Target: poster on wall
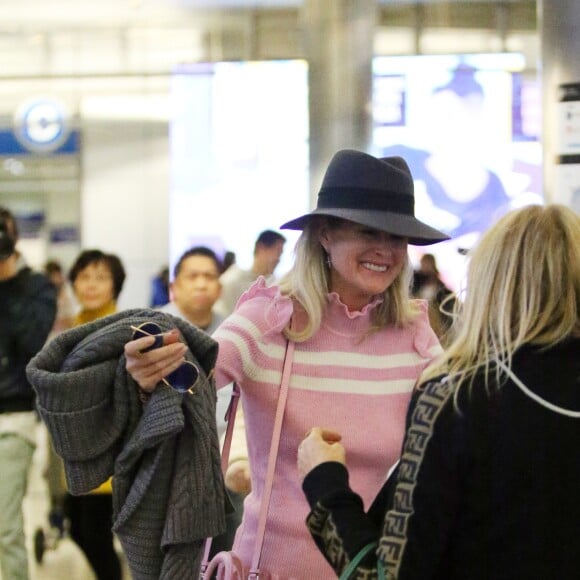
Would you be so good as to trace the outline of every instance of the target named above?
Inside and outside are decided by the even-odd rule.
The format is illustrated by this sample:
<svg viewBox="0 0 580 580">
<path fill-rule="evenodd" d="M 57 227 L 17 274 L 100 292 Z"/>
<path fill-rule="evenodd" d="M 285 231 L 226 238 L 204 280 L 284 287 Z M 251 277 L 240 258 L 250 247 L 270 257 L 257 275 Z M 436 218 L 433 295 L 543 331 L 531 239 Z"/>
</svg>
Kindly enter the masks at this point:
<svg viewBox="0 0 580 580">
<path fill-rule="evenodd" d="M 559 85 L 560 99 L 558 106 L 557 139 L 556 144 L 556 153 L 563 156 L 576 155 L 580 155 L 580 83 L 567 83 Z"/>
<path fill-rule="evenodd" d="M 408 162 L 415 181 L 415 210 L 418 218 L 449 234 L 452 240 L 411 255 L 415 263 L 426 250 L 437 255 L 442 273 L 451 287 L 457 290 L 465 271 L 465 251 L 472 247 L 481 234 L 509 209 L 530 203 L 542 203 L 541 178 L 541 148 L 538 140 L 541 116 L 538 84 L 535 77 L 525 73 L 525 60 L 521 54 L 490 54 L 393 57 L 376 57 L 373 64 L 374 81 L 373 100 L 374 123 L 373 136 L 374 153 L 381 156 L 400 155 Z"/>
<path fill-rule="evenodd" d="M 173 266 L 184 251 L 194 245 L 208 245 L 222 257 L 226 251 L 235 251 L 237 263 L 243 268 L 251 268 L 255 238 L 264 229 L 277 229 L 284 222 L 309 210 L 309 193 L 307 65 L 303 60 L 257 62 L 229 62 L 183 65 L 174 70 L 171 89 L 172 115 L 170 130 L 171 166 L 170 223 L 170 262 Z M 291 265 L 294 233 L 283 231 L 289 242 L 275 274 L 283 273 Z"/>
<path fill-rule="evenodd" d="M 558 201 L 572 207 L 575 211 L 580 212 L 580 82 L 560 84 L 559 89 L 559 96 L 556 150 L 557 156 L 557 164 L 555 168 L 555 176 L 554 192 L 557 192 Z"/>
<path fill-rule="evenodd" d="M 580 156 L 575 159 L 561 159 L 560 163 L 556 166 L 554 176 L 555 180 L 554 187 L 554 191 L 558 192 L 558 203 L 562 203 L 570 207 L 580 214 Z"/>
</svg>

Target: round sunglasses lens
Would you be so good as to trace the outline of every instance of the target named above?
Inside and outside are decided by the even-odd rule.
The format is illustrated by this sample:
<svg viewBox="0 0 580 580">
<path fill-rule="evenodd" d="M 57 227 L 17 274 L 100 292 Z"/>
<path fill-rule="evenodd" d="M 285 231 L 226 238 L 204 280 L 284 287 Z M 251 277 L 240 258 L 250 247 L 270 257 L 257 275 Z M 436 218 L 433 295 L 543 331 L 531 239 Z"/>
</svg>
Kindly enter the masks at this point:
<svg viewBox="0 0 580 580">
<path fill-rule="evenodd" d="M 165 380 L 176 390 L 181 393 L 188 392 L 195 384 L 199 376 L 199 371 L 196 366 L 186 360 L 183 364 L 174 371 L 165 377 Z"/>
<path fill-rule="evenodd" d="M 161 334 L 161 328 L 155 323 L 151 322 L 147 322 L 142 324 L 138 327 L 134 329 L 133 335 L 133 339 L 137 339 L 142 338 L 148 336 L 155 336 L 155 340 L 153 344 L 146 348 L 141 350 L 140 352 L 145 353 L 150 351 L 163 345 L 163 337 Z"/>
</svg>

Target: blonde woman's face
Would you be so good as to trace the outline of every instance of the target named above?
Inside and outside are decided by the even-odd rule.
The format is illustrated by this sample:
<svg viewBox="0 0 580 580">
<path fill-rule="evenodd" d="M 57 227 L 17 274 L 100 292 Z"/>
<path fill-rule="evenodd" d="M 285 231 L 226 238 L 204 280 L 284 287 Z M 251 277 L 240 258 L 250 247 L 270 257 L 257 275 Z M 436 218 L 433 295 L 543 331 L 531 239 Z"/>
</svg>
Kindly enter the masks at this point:
<svg viewBox="0 0 580 580">
<path fill-rule="evenodd" d="M 100 309 L 113 300 L 114 296 L 114 288 L 113 277 L 111 272 L 105 263 L 101 262 L 96 262 L 89 265 L 79 272 L 73 284 L 73 288 L 78 301 L 83 309 L 91 311 Z"/>
<path fill-rule="evenodd" d="M 337 227 L 323 229 L 320 241 L 330 258 L 330 291 L 338 293 L 342 301 L 351 310 L 360 310 L 376 296 L 381 294 L 390 287 L 403 270 L 407 257 L 407 239 L 351 222 L 346 221 Z"/>
</svg>

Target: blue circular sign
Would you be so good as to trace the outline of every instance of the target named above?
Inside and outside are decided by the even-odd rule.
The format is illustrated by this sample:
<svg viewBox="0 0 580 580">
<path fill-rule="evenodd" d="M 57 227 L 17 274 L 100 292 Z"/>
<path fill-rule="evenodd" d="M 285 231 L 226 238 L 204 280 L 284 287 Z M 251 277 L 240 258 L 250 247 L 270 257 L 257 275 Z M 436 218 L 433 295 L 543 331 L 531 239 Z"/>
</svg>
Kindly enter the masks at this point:
<svg viewBox="0 0 580 580">
<path fill-rule="evenodd" d="M 19 142 L 26 148 L 34 152 L 43 153 L 49 153 L 54 151 L 64 144 L 70 133 L 70 127 L 68 121 L 69 117 L 64 106 L 53 99 L 41 98 L 26 102 L 17 112 L 15 118 L 15 135 Z"/>
</svg>

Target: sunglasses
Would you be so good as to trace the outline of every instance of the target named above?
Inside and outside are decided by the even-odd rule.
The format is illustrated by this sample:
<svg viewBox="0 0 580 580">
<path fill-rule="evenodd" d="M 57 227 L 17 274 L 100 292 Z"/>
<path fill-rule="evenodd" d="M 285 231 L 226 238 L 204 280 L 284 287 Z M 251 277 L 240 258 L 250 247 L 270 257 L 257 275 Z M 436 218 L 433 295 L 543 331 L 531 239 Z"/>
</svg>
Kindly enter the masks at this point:
<svg viewBox="0 0 580 580">
<path fill-rule="evenodd" d="M 189 361 L 184 361 L 178 368 L 163 378 L 162 382 L 180 393 L 188 393 L 193 394 L 195 386 L 199 378 L 200 374 L 199 368 L 193 363 Z M 136 326 L 130 326 L 133 332 L 132 337 L 134 340 L 148 336 L 154 336 L 155 340 L 152 345 L 140 351 L 142 353 L 148 352 L 163 345 L 163 332 L 159 325 L 153 322 L 146 322 Z"/>
</svg>

